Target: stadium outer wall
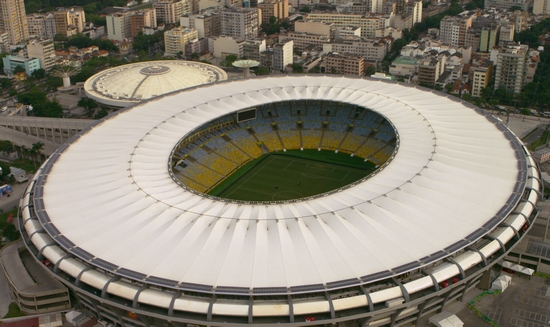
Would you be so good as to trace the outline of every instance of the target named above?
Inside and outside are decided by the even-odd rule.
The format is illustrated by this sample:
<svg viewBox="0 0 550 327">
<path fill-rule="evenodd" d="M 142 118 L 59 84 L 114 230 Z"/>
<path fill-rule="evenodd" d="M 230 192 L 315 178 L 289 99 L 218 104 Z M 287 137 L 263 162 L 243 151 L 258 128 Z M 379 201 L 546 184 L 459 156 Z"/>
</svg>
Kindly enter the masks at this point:
<svg viewBox="0 0 550 327">
<path fill-rule="evenodd" d="M 532 226 L 538 212 L 535 206 L 541 190 L 540 175 L 535 163 L 528 151 L 512 133 L 507 131 L 506 135 L 515 146 L 518 159 L 525 170 L 523 185 L 520 198 L 509 216 L 482 238 L 460 252 L 460 257 L 442 259 L 430 265 L 429 270 L 422 268 L 412 273 L 418 275 L 412 282 L 410 272 L 359 285 L 344 286 L 300 292 L 269 295 L 249 293 L 215 292 L 169 288 L 107 272 L 80 260 L 85 267 L 74 276 L 60 268 L 60 263 L 67 259 L 74 259 L 73 254 L 67 253 L 47 269 L 70 289 L 81 307 L 93 313 L 99 319 L 120 326 L 184 326 L 188 324 L 214 326 L 258 325 L 263 326 L 303 326 L 306 320 L 312 320 L 306 324 L 317 325 L 337 324 L 352 321 L 364 326 L 400 326 L 410 323 L 417 324 L 421 317 L 439 311 L 451 302 L 464 299 L 466 292 L 478 286 L 484 286 L 490 278 L 491 269 L 510 252 Z M 40 243 L 38 239 L 47 232 L 39 227 L 44 210 L 41 197 L 46 176 L 59 155 L 66 149 L 68 145 L 64 145 L 42 166 L 23 196 L 19 213 L 19 224 L 26 245 L 37 260 L 42 260 L 44 250 L 56 243 Z M 248 315 L 240 316 L 220 315 L 213 312 L 214 303 L 221 300 L 248 303 Z M 256 299 L 277 303 L 286 302 L 288 315 L 258 316 L 253 313 Z M 207 308 L 204 312 L 184 312 L 173 309 L 174 301 L 184 294 L 196 299 Z M 148 305 L 140 301 L 140 294 L 147 291 L 168 293 L 172 298 L 167 307 Z M 109 281 L 100 289 L 81 282 L 80 277 L 91 269 L 110 276 Z M 294 305 L 304 301 L 323 305 L 323 310 L 306 314 L 295 314 Z M 140 289 L 131 297 L 122 297 L 110 289 L 109 284 L 118 285 L 127 284 Z M 335 302 L 347 299 L 351 301 L 364 301 L 362 305 L 353 304 L 346 308 L 335 308 Z M 418 287 L 412 292 L 408 286 L 415 282 L 426 284 L 427 280 L 430 287 Z"/>
</svg>

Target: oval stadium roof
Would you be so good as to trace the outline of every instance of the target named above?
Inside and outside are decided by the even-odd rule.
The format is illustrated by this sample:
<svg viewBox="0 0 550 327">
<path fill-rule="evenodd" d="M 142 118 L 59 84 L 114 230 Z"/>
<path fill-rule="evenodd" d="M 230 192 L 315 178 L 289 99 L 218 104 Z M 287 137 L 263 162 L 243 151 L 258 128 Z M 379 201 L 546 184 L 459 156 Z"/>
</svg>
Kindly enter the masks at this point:
<svg viewBox="0 0 550 327">
<path fill-rule="evenodd" d="M 42 201 L 53 228 L 81 251 L 121 269 L 173 281 L 215 286 L 252 288 L 289 287 L 311 284 L 325 284 L 400 271 L 400 267 L 417 267 L 441 259 L 436 253 L 452 253 L 478 239 L 503 220 L 515 204 L 509 206 L 517 183 L 525 183 L 525 175 L 520 175 L 513 136 L 498 120 L 455 98 L 425 89 L 379 80 L 325 76 L 286 76 L 250 79 L 214 84 L 170 94 L 119 112 L 100 122 L 77 138 L 58 156 L 46 176 Z M 247 205 L 191 193 L 177 184 L 169 173 L 168 162 L 174 146 L 186 135 L 201 125 L 219 116 L 261 104 L 295 99 L 321 99 L 351 103 L 376 111 L 391 121 L 399 134 L 399 147 L 390 163 L 366 181 L 326 196 L 310 198 L 297 202 Z"/>
<path fill-rule="evenodd" d="M 225 71 L 215 66 L 199 62 L 175 60 L 164 60 L 133 63 L 108 69 L 94 75 L 85 82 L 84 89 L 87 96 L 103 104 L 118 107 L 125 107 L 161 95 L 199 85 L 226 80 L 227 76 Z"/>
</svg>

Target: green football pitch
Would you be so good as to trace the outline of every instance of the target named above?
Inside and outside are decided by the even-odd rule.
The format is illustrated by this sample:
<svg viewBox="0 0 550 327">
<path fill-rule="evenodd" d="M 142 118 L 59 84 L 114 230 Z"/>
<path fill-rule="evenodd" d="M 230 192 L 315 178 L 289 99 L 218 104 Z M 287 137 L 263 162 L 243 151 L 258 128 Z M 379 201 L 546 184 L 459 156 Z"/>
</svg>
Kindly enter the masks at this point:
<svg viewBox="0 0 550 327">
<path fill-rule="evenodd" d="M 247 164 L 210 191 L 209 194 L 223 198 L 247 201 L 276 201 L 302 198 L 330 191 L 349 184 L 366 176 L 376 169 L 372 162 L 364 162 L 362 158 L 352 157 L 347 154 L 324 151 L 309 150 L 301 151 L 300 150 L 267 154 Z"/>
</svg>

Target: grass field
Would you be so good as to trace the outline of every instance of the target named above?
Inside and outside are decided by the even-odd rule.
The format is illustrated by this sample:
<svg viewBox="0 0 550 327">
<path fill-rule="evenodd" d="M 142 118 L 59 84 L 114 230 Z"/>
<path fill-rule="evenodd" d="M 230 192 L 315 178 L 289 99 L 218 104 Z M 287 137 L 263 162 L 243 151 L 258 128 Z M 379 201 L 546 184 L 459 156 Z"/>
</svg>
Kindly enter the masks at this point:
<svg viewBox="0 0 550 327">
<path fill-rule="evenodd" d="M 375 165 L 356 157 L 351 157 L 347 154 L 337 153 L 330 151 L 321 151 L 311 150 L 301 151 L 297 150 L 267 154 L 251 162 L 240 169 L 208 193 L 212 195 L 229 199 L 248 201 L 276 201 L 300 198 L 306 197 L 330 191 L 349 184 L 366 176 L 375 170 Z"/>
</svg>

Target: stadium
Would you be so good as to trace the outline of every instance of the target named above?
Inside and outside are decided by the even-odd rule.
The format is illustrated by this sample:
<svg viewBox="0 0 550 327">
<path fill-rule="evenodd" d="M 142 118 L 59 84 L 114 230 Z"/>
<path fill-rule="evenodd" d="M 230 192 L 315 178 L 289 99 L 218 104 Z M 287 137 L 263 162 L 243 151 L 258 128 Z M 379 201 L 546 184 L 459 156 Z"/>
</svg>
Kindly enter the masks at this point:
<svg viewBox="0 0 550 327">
<path fill-rule="evenodd" d="M 542 187 L 537 166 L 520 140 L 498 119 L 471 104 L 432 90 L 382 80 L 325 76 L 283 76 L 214 83 L 165 95 L 119 111 L 81 132 L 57 150 L 40 169 L 22 197 L 20 212 L 21 232 L 28 248 L 38 260 L 51 262 L 48 271 L 70 289 L 78 305 L 111 324 L 126 326 L 238 326 L 308 325 L 395 326 L 418 324 L 419 319 L 463 298 L 467 291 L 488 283 L 500 269 L 499 262 L 521 240 L 537 216 L 536 204 Z"/>
<path fill-rule="evenodd" d="M 84 84 L 84 89 L 86 96 L 93 99 L 102 104 L 117 108 L 129 106 L 154 97 L 191 87 L 226 80 L 227 76 L 225 71 L 215 66 L 199 62 L 193 62 L 178 60 L 164 60 L 132 63 L 104 70 L 88 78 Z"/>
</svg>

